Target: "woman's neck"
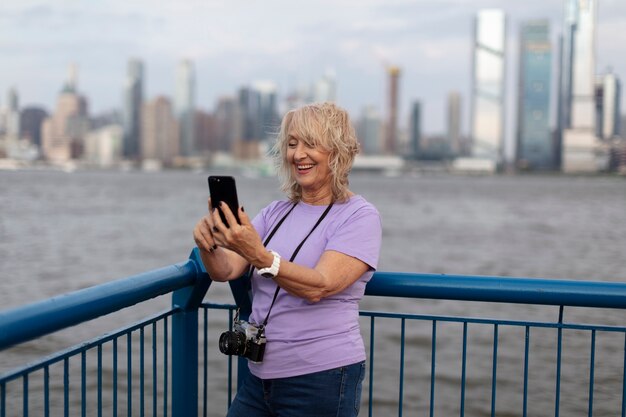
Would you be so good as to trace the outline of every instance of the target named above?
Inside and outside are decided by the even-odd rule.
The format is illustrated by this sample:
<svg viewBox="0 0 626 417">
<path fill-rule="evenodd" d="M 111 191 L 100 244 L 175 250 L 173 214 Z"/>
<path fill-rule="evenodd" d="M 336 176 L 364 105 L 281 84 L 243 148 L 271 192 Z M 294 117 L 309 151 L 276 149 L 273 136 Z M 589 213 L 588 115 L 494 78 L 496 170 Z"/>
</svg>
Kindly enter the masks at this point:
<svg viewBox="0 0 626 417">
<path fill-rule="evenodd" d="M 332 203 L 334 199 L 333 195 L 331 190 L 325 190 L 323 189 L 316 192 L 302 190 L 302 195 L 301 202 L 311 205 L 328 205 Z M 354 196 L 354 193 L 348 190 L 348 198 Z"/>
<path fill-rule="evenodd" d="M 332 190 L 324 188 L 316 190 L 302 190 L 302 195 L 301 202 L 311 205 L 329 205 L 333 201 Z"/>
</svg>

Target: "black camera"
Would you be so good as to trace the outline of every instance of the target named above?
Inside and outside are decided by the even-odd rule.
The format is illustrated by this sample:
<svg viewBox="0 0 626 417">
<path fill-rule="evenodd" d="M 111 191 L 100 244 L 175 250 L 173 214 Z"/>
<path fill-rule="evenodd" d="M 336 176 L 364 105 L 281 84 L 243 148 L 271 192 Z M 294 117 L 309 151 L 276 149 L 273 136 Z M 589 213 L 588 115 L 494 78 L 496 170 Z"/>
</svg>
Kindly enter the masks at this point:
<svg viewBox="0 0 626 417">
<path fill-rule="evenodd" d="M 257 363 L 262 362 L 265 350 L 266 340 L 263 329 L 245 321 L 239 320 L 236 316 L 233 323 L 233 330 L 222 333 L 219 340 L 219 348 L 222 353 L 228 355 L 235 355 L 247 358 L 251 361 Z"/>
</svg>

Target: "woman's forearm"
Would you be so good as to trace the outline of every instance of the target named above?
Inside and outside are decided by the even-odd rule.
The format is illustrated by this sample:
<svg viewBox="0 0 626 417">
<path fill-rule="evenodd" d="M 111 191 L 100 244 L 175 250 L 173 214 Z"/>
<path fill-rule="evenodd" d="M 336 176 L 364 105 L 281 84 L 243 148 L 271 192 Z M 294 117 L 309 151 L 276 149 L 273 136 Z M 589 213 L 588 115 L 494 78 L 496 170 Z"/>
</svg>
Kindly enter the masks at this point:
<svg viewBox="0 0 626 417">
<path fill-rule="evenodd" d="M 339 293 L 355 282 L 369 269 L 368 265 L 356 258 L 334 251 L 328 251 L 323 254 L 315 268 L 310 268 L 281 259 L 279 273 L 274 279 L 277 284 L 291 294 L 305 299 L 311 302 L 317 302 L 326 297 Z"/>
<path fill-rule="evenodd" d="M 238 278 L 244 273 L 247 263 L 245 260 L 235 253 L 226 249 L 218 247 L 215 250 L 211 251 L 200 249 L 200 256 L 207 272 L 212 280 L 222 282 Z"/>
</svg>

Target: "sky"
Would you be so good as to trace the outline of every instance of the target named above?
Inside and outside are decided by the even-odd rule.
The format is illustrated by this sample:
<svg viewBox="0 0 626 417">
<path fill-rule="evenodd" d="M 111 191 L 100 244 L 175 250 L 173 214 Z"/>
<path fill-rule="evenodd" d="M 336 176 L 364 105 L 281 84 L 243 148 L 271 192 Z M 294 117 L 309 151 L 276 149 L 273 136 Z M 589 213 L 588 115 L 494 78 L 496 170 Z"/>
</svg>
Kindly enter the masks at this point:
<svg viewBox="0 0 626 417">
<path fill-rule="evenodd" d="M 328 0 L 303 1 L 283 0 L 246 1 L 242 0 L 3 0 L 0 5 L 0 106 L 5 105 L 8 88 L 14 87 L 18 90 L 21 106 L 36 104 L 52 109 L 72 63 L 78 65 L 78 90 L 88 97 L 91 114 L 121 108 L 127 61 L 134 57 L 144 60 L 147 100 L 161 94 L 173 96 L 176 66 L 182 59 L 192 59 L 196 70 L 198 108 L 212 111 L 219 96 L 232 95 L 242 86 L 265 80 L 276 82 L 281 97 L 296 88 L 312 83 L 329 71 L 334 72 L 337 80 L 337 101 L 356 118 L 365 105 L 374 105 L 384 117 L 386 84 L 385 68 L 392 64 L 402 69 L 400 84 L 400 123 L 406 126 L 411 101 L 422 101 L 424 133 L 444 132 L 446 95 L 454 89 L 463 96 L 464 132 L 470 130 L 468 122 L 473 18 L 478 10 L 485 8 L 502 8 L 508 17 L 507 100 L 508 137 L 514 129 L 516 68 L 518 49 L 517 39 L 521 22 L 531 19 L 549 19 L 556 57 L 556 40 L 562 29 L 563 0 Z M 610 68 L 620 77 L 626 77 L 626 0 L 598 0 L 597 71 L 602 72 Z"/>
</svg>

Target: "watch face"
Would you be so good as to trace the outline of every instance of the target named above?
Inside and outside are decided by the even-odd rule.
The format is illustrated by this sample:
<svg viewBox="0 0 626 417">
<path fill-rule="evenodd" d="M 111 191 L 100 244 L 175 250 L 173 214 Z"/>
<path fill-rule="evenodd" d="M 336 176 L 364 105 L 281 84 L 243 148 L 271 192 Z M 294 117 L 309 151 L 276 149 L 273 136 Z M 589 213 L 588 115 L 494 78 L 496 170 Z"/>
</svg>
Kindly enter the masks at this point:
<svg viewBox="0 0 626 417">
<path fill-rule="evenodd" d="M 261 275 L 265 278 L 272 278 L 275 276 L 272 273 L 268 272 L 264 273 Z"/>
</svg>

